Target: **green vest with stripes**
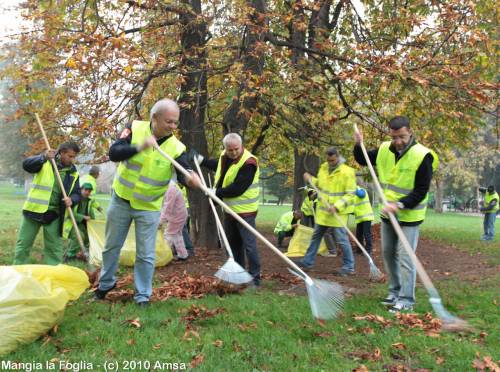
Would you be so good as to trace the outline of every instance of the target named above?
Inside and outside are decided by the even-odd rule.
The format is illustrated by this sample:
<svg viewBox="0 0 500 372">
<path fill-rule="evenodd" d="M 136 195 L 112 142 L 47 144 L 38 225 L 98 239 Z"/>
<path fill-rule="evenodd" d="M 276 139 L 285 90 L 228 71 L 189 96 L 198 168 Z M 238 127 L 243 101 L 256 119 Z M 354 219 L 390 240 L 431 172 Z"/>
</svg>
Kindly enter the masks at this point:
<svg viewBox="0 0 500 372">
<path fill-rule="evenodd" d="M 48 210 L 49 204 L 55 181 L 55 177 L 51 162 L 47 160 L 43 165 L 40 171 L 36 173 L 33 180 L 26 200 L 23 206 L 23 210 L 39 213 L 44 213 Z M 70 174 L 74 177 L 68 195 L 71 194 L 72 191 L 78 178 L 78 173 L 76 170 Z"/>
<path fill-rule="evenodd" d="M 362 199 L 355 194 L 354 204 L 354 208 L 355 222 L 358 223 L 366 221 L 374 221 L 374 215 L 373 211 L 368 194 L 366 190 L 362 188 L 359 188 L 365 191 L 365 195 Z"/>
<path fill-rule="evenodd" d="M 495 213 L 498 211 L 499 207 L 499 196 L 497 192 L 490 194 L 488 191 L 485 195 L 484 202 L 484 207 L 488 207 L 491 201 L 495 199 L 497 200 L 497 201 L 496 205 L 490 210 L 484 212 L 486 213 Z"/>
<path fill-rule="evenodd" d="M 306 195 L 303 201 L 301 206 L 301 210 L 305 217 L 306 216 L 314 216 L 314 207 L 317 202 L 317 199 L 312 200 L 311 201 L 307 195 Z"/>
<path fill-rule="evenodd" d="M 416 173 L 426 155 L 432 151 L 419 143 L 410 147 L 396 163 L 394 153 L 389 150 L 391 142 L 387 141 L 382 143 L 378 151 L 376 162 L 377 171 L 386 199 L 390 202 L 396 202 L 408 195 L 413 191 L 415 181 Z M 428 194 L 416 207 L 410 209 L 406 208 L 398 211 L 398 219 L 403 222 L 415 222 L 424 220 L 427 207 Z M 438 164 L 437 155 L 432 154 L 436 158 L 433 162 L 433 168 Z"/>
<path fill-rule="evenodd" d="M 342 224 L 337 220 L 335 216 L 328 211 L 328 205 L 335 206 L 343 224 L 347 223 L 347 215 L 353 213 L 354 209 L 353 205 L 356 186 L 355 170 L 345 164 L 341 164 L 334 170 L 330 173 L 328 161 L 320 166 L 318 173 L 317 178 L 313 178 L 313 182 L 320 191 L 319 196 L 318 208 L 316 212 L 316 221 L 319 225 L 335 227 L 342 227 Z"/>
<path fill-rule="evenodd" d="M 127 160 L 120 162 L 113 184 L 113 188 L 117 195 L 122 198 L 129 201 L 131 206 L 136 210 L 160 211 L 162 206 L 163 198 L 171 178 L 173 170 L 173 165 L 158 152 L 154 148 L 150 147 L 138 153 Z M 131 144 L 137 146 L 141 145 L 146 139 L 152 135 L 149 121 L 134 121 L 132 124 L 132 135 Z M 160 148 L 174 159 L 181 155 L 186 149 L 185 145 L 181 142 L 172 134 L 168 139 L 161 144 Z"/>
<path fill-rule="evenodd" d="M 224 202 L 236 213 L 246 213 L 255 212 L 258 210 L 259 202 L 259 196 L 260 192 L 258 183 L 260 173 L 258 165 L 252 183 L 242 195 L 232 198 L 224 198 Z M 239 171 L 249 158 L 253 158 L 257 161 L 259 160 L 247 150 L 245 149 L 239 161 L 230 165 L 226 172 L 221 186 L 226 187 L 233 183 Z M 218 163 L 215 178 L 215 184 L 217 185 L 221 176 L 221 171 L 222 158 L 226 152 L 223 152 L 220 157 Z"/>
</svg>

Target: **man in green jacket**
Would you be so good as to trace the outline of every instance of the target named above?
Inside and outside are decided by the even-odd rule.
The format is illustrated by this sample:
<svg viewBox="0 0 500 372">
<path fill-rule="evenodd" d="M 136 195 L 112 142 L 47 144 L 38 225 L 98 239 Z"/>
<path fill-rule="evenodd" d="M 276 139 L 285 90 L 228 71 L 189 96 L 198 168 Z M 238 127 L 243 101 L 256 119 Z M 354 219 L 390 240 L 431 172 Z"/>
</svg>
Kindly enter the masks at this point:
<svg viewBox="0 0 500 372">
<path fill-rule="evenodd" d="M 90 196 L 94 187 L 89 183 L 84 183 L 81 187 L 81 199 L 78 205 L 73 208 L 74 215 L 86 250 L 84 254 L 88 255 L 89 240 L 87 228 L 87 222 L 91 219 L 95 219 L 95 215 L 91 197 Z M 76 259 L 77 255 L 80 250 L 80 245 L 76 233 L 72 224 L 71 219 L 67 218 L 65 222 L 65 237 L 68 237 L 69 243 L 66 254 L 65 261 Z"/>
<path fill-rule="evenodd" d="M 65 142 L 59 146 L 58 150 L 50 150 L 42 154 L 26 158 L 23 162 L 23 169 L 35 175 L 23 207 L 23 218 L 17 240 L 15 250 L 14 264 L 25 264 L 29 263 L 30 252 L 39 230 L 43 227 L 44 243 L 44 264 L 57 265 L 63 261 L 63 249 L 61 236 L 64 216 L 67 208 L 77 204 L 80 200 L 79 176 L 74 164 L 76 157 L 80 150 L 76 142 Z M 55 159 L 68 198 L 63 198 L 63 194 L 49 159 Z"/>
<path fill-rule="evenodd" d="M 479 191 L 485 193 L 484 204 L 481 210 L 485 215 L 483 225 L 484 230 L 484 234 L 481 240 L 486 241 L 492 241 L 494 238 L 494 231 L 496 216 L 497 212 L 499 208 L 499 196 L 492 184 L 487 189 L 479 188 Z"/>
</svg>

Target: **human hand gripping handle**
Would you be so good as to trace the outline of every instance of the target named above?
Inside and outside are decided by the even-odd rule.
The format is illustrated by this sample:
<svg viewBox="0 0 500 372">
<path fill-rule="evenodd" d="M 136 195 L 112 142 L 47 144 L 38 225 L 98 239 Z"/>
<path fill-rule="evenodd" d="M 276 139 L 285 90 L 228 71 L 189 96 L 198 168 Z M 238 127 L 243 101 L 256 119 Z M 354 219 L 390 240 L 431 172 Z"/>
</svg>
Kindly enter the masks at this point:
<svg viewBox="0 0 500 372">
<path fill-rule="evenodd" d="M 52 151 L 42 124 L 38 114 L 35 112 L 35 117 L 47 148 L 47 156 L 52 163 L 53 169 L 57 179 L 63 195 L 63 199 L 71 219 L 73 227 L 77 237 L 80 247 L 82 254 L 86 255 L 83 240 L 79 231 L 75 217 L 71 208 L 72 203 L 66 192 L 59 172 L 54 157 L 49 157 Z"/>
</svg>

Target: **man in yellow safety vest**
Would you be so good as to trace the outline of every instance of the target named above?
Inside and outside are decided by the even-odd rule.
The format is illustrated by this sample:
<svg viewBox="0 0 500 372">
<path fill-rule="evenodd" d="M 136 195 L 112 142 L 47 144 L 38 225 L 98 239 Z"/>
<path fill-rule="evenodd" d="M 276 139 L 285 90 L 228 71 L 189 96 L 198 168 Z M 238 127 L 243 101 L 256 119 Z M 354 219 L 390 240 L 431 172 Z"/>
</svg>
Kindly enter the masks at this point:
<svg viewBox="0 0 500 372">
<path fill-rule="evenodd" d="M 199 162 L 205 167 L 216 172 L 215 177 L 215 193 L 220 198 L 235 212 L 254 228 L 259 204 L 259 170 L 258 159 L 243 147 L 241 136 L 235 133 L 228 133 L 223 140 L 224 150 L 218 159 L 205 159 L 199 154 L 194 154 Z M 233 217 L 226 213 L 224 217 L 225 231 L 236 261 L 244 268 L 247 258 L 249 263 L 249 272 L 252 276 L 254 286 L 258 287 L 260 283 L 260 260 L 256 242 L 256 237 L 242 225 L 237 222 Z"/>
<path fill-rule="evenodd" d="M 389 133 L 391 140 L 382 143 L 379 148 L 368 152 L 370 161 L 376 168 L 388 204 L 381 211 L 381 226 L 382 252 L 389 283 L 389 292 L 387 297 L 382 300 L 383 304 L 390 307 L 389 312 L 412 311 L 415 300 L 416 267 L 410 257 L 400 243 L 396 233 L 388 218 L 387 213 L 391 212 L 395 214 L 403 231 L 413 250 L 417 248 L 419 232 L 419 225 L 424 221 L 427 205 L 428 193 L 434 169 L 438 166 L 438 159 L 434 152 L 417 142 L 410 127 L 410 122 L 408 118 L 403 116 L 397 116 L 389 121 Z M 355 135 L 354 157 L 361 166 L 367 164 L 359 144 L 363 139 L 361 132 Z"/>
<path fill-rule="evenodd" d="M 123 130 L 118 140 L 109 149 L 109 160 L 119 163 L 113 184 L 113 193 L 107 213 L 105 246 L 103 252 L 103 261 L 98 288 L 95 292 L 94 299 L 103 300 L 107 293 L 116 286 L 115 274 L 118 267 L 120 253 L 126 238 L 131 222 L 135 222 L 136 242 L 136 257 L 134 271 L 135 293 L 134 299 L 139 306 L 147 306 L 152 292 L 152 284 L 155 262 L 155 245 L 163 198 L 171 178 L 175 176 L 173 165 L 154 148 L 155 143 L 185 168 L 191 170 L 185 153 L 186 147 L 172 134 L 178 124 L 180 113 L 177 103 L 169 99 L 161 99 L 151 108 L 150 121 L 133 121 L 132 125 Z M 196 187 L 200 185 L 199 179 L 194 173 L 187 179 L 179 172 L 177 180 L 191 187 Z"/>
<path fill-rule="evenodd" d="M 484 230 L 484 234 L 480 240 L 487 241 L 492 241 L 494 238 L 494 230 L 497 211 L 499 210 L 499 196 L 495 189 L 493 185 L 489 185 L 487 189 L 479 188 L 479 192 L 480 191 L 485 193 L 484 204 L 481 210 L 485 215 L 483 225 Z"/>
<path fill-rule="evenodd" d="M 23 167 L 25 171 L 35 174 L 26 200 L 23 207 L 23 217 L 16 244 L 15 251 L 14 264 L 29 264 L 29 257 L 32 246 L 40 228 L 43 228 L 44 244 L 44 263 L 54 266 L 63 262 L 63 249 L 62 238 L 63 222 L 67 207 L 78 204 L 80 199 L 79 175 L 74 164 L 76 157 L 80 150 L 76 142 L 65 142 L 59 146 L 58 150 L 49 150 L 43 154 L 29 157 L 23 161 Z M 68 198 L 63 198 L 63 194 L 51 163 L 49 159 L 55 159 Z"/>
<path fill-rule="evenodd" d="M 370 255 L 372 254 L 372 237 L 371 224 L 374 219 L 374 214 L 367 191 L 365 188 L 358 186 L 356 190 L 354 204 L 354 213 L 356 225 L 356 237 Z M 358 248 L 355 253 L 362 254 L 361 250 Z"/>
</svg>

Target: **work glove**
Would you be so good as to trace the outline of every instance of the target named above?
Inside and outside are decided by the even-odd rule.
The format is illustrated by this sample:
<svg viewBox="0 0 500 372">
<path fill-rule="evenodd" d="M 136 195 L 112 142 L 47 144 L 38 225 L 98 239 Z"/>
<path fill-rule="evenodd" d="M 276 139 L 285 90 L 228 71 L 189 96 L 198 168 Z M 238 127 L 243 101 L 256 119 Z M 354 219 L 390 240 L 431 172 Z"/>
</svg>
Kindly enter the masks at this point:
<svg viewBox="0 0 500 372">
<path fill-rule="evenodd" d="M 362 198 L 364 198 L 366 194 L 365 190 L 361 189 L 362 188 L 357 188 L 355 193 L 357 197 Z"/>
</svg>

